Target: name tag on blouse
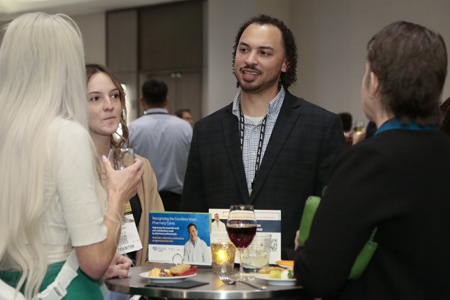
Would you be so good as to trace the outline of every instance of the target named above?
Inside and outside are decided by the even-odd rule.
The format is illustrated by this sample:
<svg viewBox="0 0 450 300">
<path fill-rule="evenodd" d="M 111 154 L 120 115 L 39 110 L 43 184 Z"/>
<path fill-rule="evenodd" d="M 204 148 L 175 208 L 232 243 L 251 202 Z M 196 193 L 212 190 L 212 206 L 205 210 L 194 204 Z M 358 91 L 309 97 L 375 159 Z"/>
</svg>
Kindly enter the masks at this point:
<svg viewBox="0 0 450 300">
<path fill-rule="evenodd" d="M 124 254 L 136 251 L 142 249 L 142 245 L 137 229 L 130 203 L 127 203 L 125 212 L 124 216 L 122 220 L 122 224 L 119 244 L 117 250 L 120 254 Z"/>
</svg>

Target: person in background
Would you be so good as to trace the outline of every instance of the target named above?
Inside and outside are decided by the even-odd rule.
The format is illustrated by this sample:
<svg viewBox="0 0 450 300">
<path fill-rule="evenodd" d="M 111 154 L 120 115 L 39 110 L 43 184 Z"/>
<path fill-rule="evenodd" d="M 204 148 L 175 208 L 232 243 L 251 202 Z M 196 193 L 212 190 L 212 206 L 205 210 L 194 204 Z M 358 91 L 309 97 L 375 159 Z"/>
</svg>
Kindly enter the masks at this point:
<svg viewBox="0 0 450 300">
<path fill-rule="evenodd" d="M 99 174 L 95 165 L 101 165 L 88 132 L 88 107 L 86 99 L 86 80 L 84 66 L 84 54 L 81 33 L 73 20 L 62 14 L 29 13 L 17 17 L 6 28 L 0 50 L 0 161 L 2 169 L 0 173 L 0 264 L 0 278 L 7 284 L 24 293 L 26 299 L 33 299 L 51 283 L 62 285 L 61 281 L 54 283 L 66 260 L 74 254 L 74 260 L 78 262 L 77 275 L 63 291 L 68 291 L 64 299 L 104 299 L 97 281 L 103 277 L 114 258 L 121 228 L 121 216 L 124 212 L 126 203 L 137 191 L 143 171 L 141 161 L 137 160 L 125 170 L 114 171 L 104 157 L 103 162 L 105 173 Z M 106 180 L 106 190 L 102 187 L 100 175 Z M 64 278 L 69 274 L 62 270 Z"/>
<path fill-rule="evenodd" d="M 190 239 L 186 243 L 184 247 L 184 259 L 188 262 L 194 263 L 196 262 L 207 263 L 211 263 L 211 256 L 210 251 L 206 243 L 198 237 L 198 231 L 196 225 L 191 222 L 187 227 L 188 232 Z"/>
<path fill-rule="evenodd" d="M 338 115 L 340 118 L 343 125 L 343 128 L 344 132 L 348 132 L 352 131 L 352 116 L 350 113 L 346 112 L 341 112 L 343 113 L 339 113 Z"/>
<path fill-rule="evenodd" d="M 294 252 L 293 240 L 297 228 L 290 222 L 301 216 L 307 198 L 311 195 L 321 195 L 322 190 L 327 183 L 330 169 L 335 157 L 345 148 L 342 124 L 338 116 L 291 94 L 288 89 L 296 80 L 297 50 L 293 34 L 281 20 L 265 15 L 252 18 L 241 26 L 235 40 L 233 57 L 234 73 L 239 89 L 232 103 L 212 114 L 196 122 L 186 173 L 181 211 L 207 212 L 211 208 L 228 208 L 234 204 L 252 204 L 255 209 L 281 210 L 282 215 L 281 226 L 282 237 L 281 252 L 282 259 L 288 259 Z"/>
<path fill-rule="evenodd" d="M 189 149 L 192 137 L 192 127 L 187 122 L 169 114 L 165 108 L 168 102 L 167 94 L 168 90 L 167 86 L 162 80 L 154 79 L 144 83 L 142 87 L 142 95 L 140 102 L 145 111 L 145 115 L 138 119 L 130 123 L 129 130 L 130 130 L 129 143 L 136 153 L 148 159 L 152 165 L 154 171 L 158 182 L 158 189 L 166 211 L 180 211 L 180 207 L 181 195 L 183 187 Z"/>
<path fill-rule="evenodd" d="M 347 112 L 343 112 L 338 114 L 342 122 L 343 126 L 345 140 L 347 147 L 353 145 L 353 139 L 352 120 L 352 116 L 351 114 Z"/>
<path fill-rule="evenodd" d="M 367 118 L 375 123 L 378 129 L 372 138 L 351 147 L 338 158 L 332 170 L 330 181 L 312 222 L 309 237 L 302 248 L 298 249 L 295 257 L 294 270 L 297 281 L 309 294 L 326 299 L 450 299 L 450 286 L 447 280 L 450 276 L 450 241 L 448 237 L 450 226 L 450 188 L 447 175 L 450 168 L 450 140 L 438 127 L 442 117 L 439 107 L 447 72 L 447 50 L 442 36 L 420 25 L 401 21 L 389 24 L 368 41 L 366 69 L 362 83 L 361 94 L 362 106 Z M 370 237 L 376 227 L 374 239 L 378 246 L 367 267 L 359 279 L 348 281 L 350 272 L 357 256 Z"/>
<path fill-rule="evenodd" d="M 174 115 L 190 123 L 192 127 L 193 122 L 192 117 L 192 115 L 190 109 L 185 108 L 183 109 L 179 109 L 175 111 Z"/>
<path fill-rule="evenodd" d="M 212 232 L 216 232 L 220 231 L 222 232 L 226 232 L 226 225 L 222 222 L 221 222 L 219 218 L 219 214 L 217 213 L 215 213 L 214 218 L 214 220 L 211 225 L 211 230 Z"/>
<path fill-rule="evenodd" d="M 372 125 L 374 124 L 373 122 L 369 122 L 369 123 L 366 130 L 361 133 L 355 133 L 353 129 L 352 128 L 352 116 L 350 113 L 344 112 L 345 113 L 340 113 L 338 114 L 341 119 L 343 125 L 344 131 L 344 135 L 347 147 L 349 147 L 362 141 L 371 136 L 374 132 Z"/>
<path fill-rule="evenodd" d="M 87 100 L 89 104 L 89 124 L 90 134 L 95 145 L 99 156 L 103 155 L 108 156 L 110 148 L 126 148 L 128 144 L 128 129 L 126 123 L 126 116 L 125 95 L 121 85 L 114 73 L 105 66 L 97 64 L 86 64 L 87 86 Z M 148 160 L 136 154 L 137 159 L 141 160 L 143 164 L 144 175 L 142 176 L 140 185 L 136 195 L 129 199 L 133 215 L 143 248 L 136 252 L 128 253 L 129 257 L 134 261 L 137 266 L 141 266 L 148 262 L 149 211 L 164 211 L 164 207 L 160 197 L 157 191 L 157 180 L 152 168 Z M 122 132 L 118 133 L 119 124 Z"/>
</svg>

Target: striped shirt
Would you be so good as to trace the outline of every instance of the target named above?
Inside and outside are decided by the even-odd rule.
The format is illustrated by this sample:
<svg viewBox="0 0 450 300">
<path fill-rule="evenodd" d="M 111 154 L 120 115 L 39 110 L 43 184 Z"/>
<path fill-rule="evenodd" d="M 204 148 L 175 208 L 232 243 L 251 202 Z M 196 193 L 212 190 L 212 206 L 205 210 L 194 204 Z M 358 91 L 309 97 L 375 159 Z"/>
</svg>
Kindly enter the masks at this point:
<svg viewBox="0 0 450 300">
<path fill-rule="evenodd" d="M 245 116 L 245 127 L 243 149 L 242 156 L 246 175 L 247 185 L 250 193 L 252 189 L 252 182 L 255 177 L 255 168 L 258 146 L 263 118 L 262 117 L 256 125 L 249 117 Z M 285 96 L 285 91 L 283 87 L 281 87 L 280 91 L 276 97 L 270 101 L 267 110 L 267 117 L 266 130 L 261 155 L 260 167 L 262 165 L 264 154 L 268 144 Z M 237 122 L 239 122 L 239 108 L 241 91 L 240 89 L 234 98 L 232 112 L 237 118 Z"/>
</svg>

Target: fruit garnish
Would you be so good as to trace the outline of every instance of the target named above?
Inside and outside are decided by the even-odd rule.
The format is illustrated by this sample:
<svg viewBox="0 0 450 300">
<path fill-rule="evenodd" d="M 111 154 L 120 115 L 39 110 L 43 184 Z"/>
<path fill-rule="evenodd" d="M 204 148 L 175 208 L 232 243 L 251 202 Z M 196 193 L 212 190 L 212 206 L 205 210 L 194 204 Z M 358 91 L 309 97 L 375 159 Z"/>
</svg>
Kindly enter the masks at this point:
<svg viewBox="0 0 450 300">
<path fill-rule="evenodd" d="M 286 270 L 281 273 L 281 279 L 285 280 L 290 279 L 296 278 L 294 276 L 293 270 Z"/>
<path fill-rule="evenodd" d="M 275 263 L 282 266 L 291 267 L 291 269 L 294 265 L 294 261 L 292 260 L 278 260 L 280 261 L 276 261 Z"/>
<path fill-rule="evenodd" d="M 281 279 L 281 273 L 282 273 L 281 271 L 273 270 L 274 271 L 270 271 L 269 278 L 280 279 Z"/>
<path fill-rule="evenodd" d="M 197 266 L 195 266 L 191 268 L 185 272 L 178 275 L 176 276 L 184 276 L 196 274 L 197 268 Z"/>
</svg>

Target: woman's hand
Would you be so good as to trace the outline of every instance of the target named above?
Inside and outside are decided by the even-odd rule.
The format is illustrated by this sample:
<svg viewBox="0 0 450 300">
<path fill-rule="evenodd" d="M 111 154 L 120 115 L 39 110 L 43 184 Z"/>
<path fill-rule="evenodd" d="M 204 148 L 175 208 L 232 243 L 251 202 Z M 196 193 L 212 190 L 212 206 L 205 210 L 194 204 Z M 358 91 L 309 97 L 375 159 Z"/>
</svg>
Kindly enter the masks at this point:
<svg viewBox="0 0 450 300">
<path fill-rule="evenodd" d="M 107 179 L 107 189 L 109 198 L 120 199 L 124 205 L 136 194 L 141 181 L 141 178 L 144 173 L 143 167 L 143 163 L 140 159 L 135 159 L 133 164 L 129 166 L 122 170 L 114 170 L 106 157 L 102 155 L 102 158 Z"/>
<path fill-rule="evenodd" d="M 131 273 L 129 272 L 130 266 L 131 268 L 132 263 L 131 259 L 117 252 L 116 252 L 114 257 L 107 271 L 103 277 L 104 280 L 116 277 L 131 277 Z"/>
<path fill-rule="evenodd" d="M 359 134 L 354 134 L 353 139 L 353 145 L 354 145 L 364 140 L 365 140 L 366 134 L 365 130 L 364 132 L 363 132 Z"/>
<path fill-rule="evenodd" d="M 101 242 L 84 246 L 76 247 L 76 253 L 79 261 L 80 267 L 88 276 L 94 279 L 98 279 L 107 275 L 112 276 L 117 273 L 123 273 L 122 266 L 123 260 L 118 260 L 119 264 L 114 264 L 117 260 L 116 255 L 117 243 L 120 236 L 120 226 L 126 207 L 127 202 L 136 194 L 144 171 L 142 168 L 143 164 L 142 160 L 135 160 L 133 164 L 123 170 L 117 171 L 113 169 L 110 163 L 105 156 L 102 156 L 104 170 L 106 174 L 108 198 L 108 205 L 106 213 L 104 217 L 104 224 L 107 230 L 107 238 Z M 112 266 L 116 265 L 115 270 L 111 268 L 111 261 L 114 262 Z M 129 274 L 127 269 L 126 272 L 125 276 Z M 125 264 L 130 264 L 130 262 L 125 262 Z"/>
</svg>

